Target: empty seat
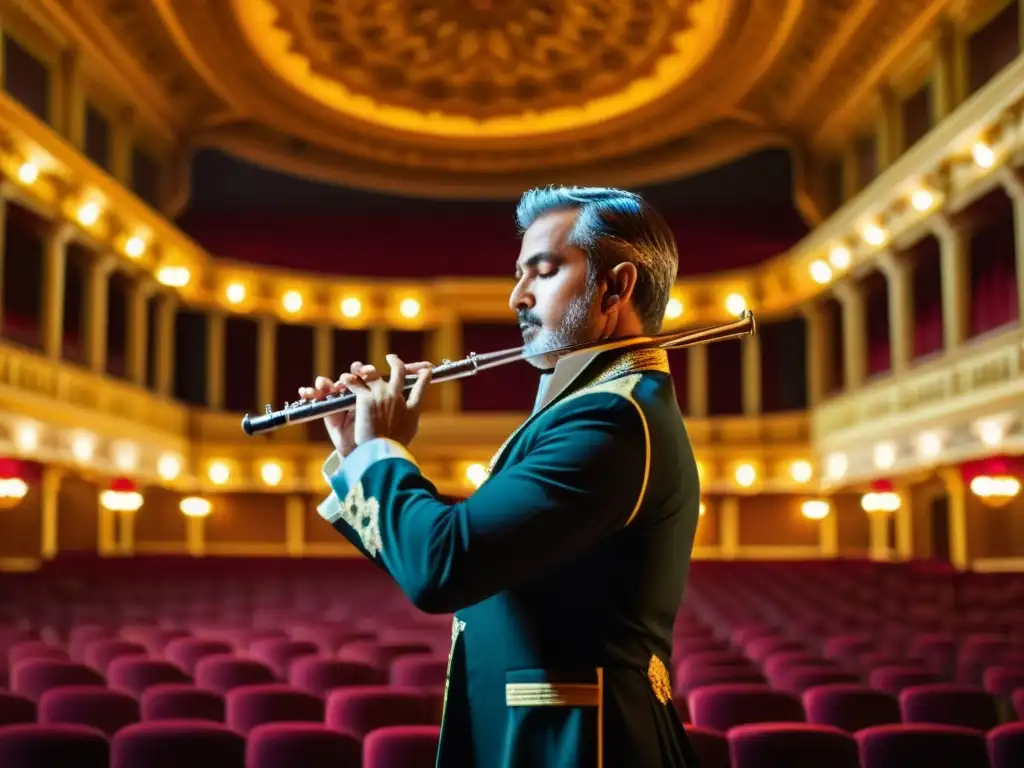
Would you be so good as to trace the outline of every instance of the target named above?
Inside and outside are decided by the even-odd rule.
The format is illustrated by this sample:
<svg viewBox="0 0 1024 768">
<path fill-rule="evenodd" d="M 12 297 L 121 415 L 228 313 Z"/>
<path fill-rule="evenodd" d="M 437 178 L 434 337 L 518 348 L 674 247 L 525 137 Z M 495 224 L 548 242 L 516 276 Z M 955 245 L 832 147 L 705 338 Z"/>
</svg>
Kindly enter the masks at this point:
<svg viewBox="0 0 1024 768">
<path fill-rule="evenodd" d="M 50 659 L 29 659 L 18 663 L 11 671 L 10 689 L 15 692 L 37 702 L 47 690 L 60 686 L 73 685 L 88 685 L 103 686 L 105 681 L 102 675 L 90 667 L 76 662 Z"/>
<path fill-rule="evenodd" d="M 266 684 L 275 682 L 276 678 L 273 671 L 263 663 L 255 660 L 241 658 L 231 655 L 218 655 L 216 656 L 207 656 L 199 660 L 195 667 L 194 676 L 195 684 L 199 687 L 224 693 L 238 686 Z"/>
<path fill-rule="evenodd" d="M 145 647 L 140 644 L 116 638 L 102 638 L 89 642 L 84 648 L 84 663 L 105 675 L 111 661 L 122 656 L 144 656 L 148 655 Z"/>
<path fill-rule="evenodd" d="M 362 742 L 355 736 L 318 723 L 268 723 L 257 726 L 247 734 L 247 768 L 281 768 L 285 766 L 300 766 L 304 768 L 362 768 Z"/>
<path fill-rule="evenodd" d="M 700 768 L 731 768 L 728 742 L 724 734 L 714 730 L 686 724 L 685 729 L 686 735 L 691 746 L 699 761 Z"/>
<path fill-rule="evenodd" d="M 179 666 L 190 676 L 194 676 L 196 664 L 203 658 L 210 656 L 228 654 L 233 652 L 233 646 L 221 640 L 206 639 L 193 637 L 182 637 L 170 641 L 167 645 L 164 652 L 165 657 Z"/>
<path fill-rule="evenodd" d="M 930 768 L 989 768 L 987 747 L 984 734 L 976 730 L 952 726 L 920 724 L 892 724 L 864 729 L 853 735 L 859 746 L 862 768 L 908 768 L 912 766 L 926 766 Z"/>
<path fill-rule="evenodd" d="M 77 768 L 108 768 L 110 751 L 107 738 L 101 731 L 86 726 L 74 725 L 46 725 L 24 724 L 0 728 L 0 766 L 7 768 L 63 768 L 68 765 Z"/>
<path fill-rule="evenodd" d="M 939 683 L 906 688 L 901 693 L 899 699 L 903 723 L 927 723 L 960 726 L 985 731 L 996 726 L 999 722 L 997 702 L 993 696 L 980 687 Z"/>
<path fill-rule="evenodd" d="M 237 687 L 227 693 L 225 697 L 226 705 L 227 725 L 239 732 L 245 734 L 258 725 L 275 722 L 322 722 L 324 718 L 324 701 L 319 697 L 310 693 L 294 689 L 282 684 L 271 684 Z"/>
<path fill-rule="evenodd" d="M 1024 720 L 1024 688 L 1021 688 L 1014 691 L 1011 695 L 1011 706 L 1016 715 L 1019 719 Z"/>
<path fill-rule="evenodd" d="M 380 668 L 367 663 L 316 656 L 304 656 L 294 661 L 289 672 L 288 681 L 292 687 L 310 692 L 320 696 L 326 696 L 328 692 L 334 689 L 349 686 L 366 686 L 383 685 L 387 683 L 387 674 Z"/>
<path fill-rule="evenodd" d="M 26 697 L 16 694 L 0 690 L 0 727 L 8 725 L 27 723 L 32 723 L 36 721 L 36 703 Z"/>
<path fill-rule="evenodd" d="M 379 727 L 365 737 L 363 745 L 363 768 L 435 768 L 440 732 L 440 727 L 432 725 L 400 725 Z"/>
<path fill-rule="evenodd" d="M 151 656 L 163 656 L 167 646 L 172 640 L 191 636 L 187 630 L 179 629 L 168 629 L 158 626 L 133 626 L 129 625 L 120 629 L 117 635 L 122 639 L 142 645 Z"/>
<path fill-rule="evenodd" d="M 712 664 L 700 666 L 689 666 L 684 663 L 677 674 L 674 686 L 674 692 L 688 695 L 702 687 L 725 684 L 758 684 L 763 685 L 767 683 L 763 674 L 746 664 Z"/>
<path fill-rule="evenodd" d="M 833 668 L 816 667 L 796 667 L 787 669 L 782 677 L 775 683 L 779 688 L 798 695 L 811 688 L 823 685 L 846 683 L 856 683 L 860 681 L 856 674 Z"/>
<path fill-rule="evenodd" d="M 190 719 L 224 723 L 226 718 L 226 706 L 224 698 L 220 693 L 197 688 L 191 685 L 179 684 L 161 684 L 148 687 L 142 695 L 140 701 L 141 717 L 143 721 L 176 720 Z"/>
<path fill-rule="evenodd" d="M 250 646 L 249 653 L 250 657 L 263 663 L 271 669 L 279 679 L 286 680 L 292 663 L 298 658 L 319 654 L 319 648 L 314 642 L 306 640 L 295 640 L 287 638 L 266 638 L 253 642 Z"/>
<path fill-rule="evenodd" d="M 765 722 L 803 722 L 805 717 L 801 701 L 794 695 L 757 684 L 724 684 L 701 688 L 691 693 L 688 702 L 693 725 L 723 732 L 740 725 Z"/>
<path fill-rule="evenodd" d="M 1012 695 L 1013 691 L 1024 687 L 1024 667 L 1014 667 L 994 666 L 985 669 L 982 679 L 983 688 L 990 693 L 998 697 L 1008 698 Z"/>
<path fill-rule="evenodd" d="M 107 683 L 109 687 L 127 692 L 138 698 L 150 686 L 163 684 L 183 684 L 190 683 L 191 679 L 179 666 L 168 661 L 153 659 L 141 656 L 122 656 L 113 660 L 107 670 Z"/>
<path fill-rule="evenodd" d="M 98 729 L 110 736 L 125 726 L 140 721 L 140 713 L 138 701 L 128 694 L 94 686 L 63 686 L 46 691 L 40 698 L 38 704 L 38 723 L 43 724 L 73 724 L 90 726 Z"/>
<path fill-rule="evenodd" d="M 134 724 L 123 729 L 112 739 L 110 768 L 234 768 L 245 768 L 245 740 L 243 736 L 220 724 L 198 721 L 168 721 Z"/>
<path fill-rule="evenodd" d="M 781 636 L 768 636 L 758 638 L 751 641 L 744 646 L 744 654 L 753 661 L 760 662 L 777 653 L 807 651 L 806 647 L 802 642 Z"/>
<path fill-rule="evenodd" d="M 900 707 L 895 696 L 859 684 L 847 683 L 827 685 L 811 688 L 803 693 L 802 699 L 808 722 L 816 724 L 833 726 L 852 733 L 867 727 L 900 722 Z"/>
<path fill-rule="evenodd" d="M 918 667 L 881 667 L 871 670 L 868 677 L 868 683 L 870 687 L 883 691 L 897 697 L 904 688 L 925 684 L 940 682 L 939 675 L 932 671 Z"/>
<path fill-rule="evenodd" d="M 762 668 L 765 675 L 770 679 L 779 679 L 790 669 L 798 667 L 814 667 L 838 669 L 838 663 L 832 660 L 822 658 L 816 654 L 808 651 L 783 651 L 771 655 L 762 662 Z"/>
<path fill-rule="evenodd" d="M 1019 768 L 1024 765 L 1024 722 L 1014 722 L 999 726 L 989 731 L 986 737 L 991 764 L 991 768 Z"/>
<path fill-rule="evenodd" d="M 432 654 L 409 654 L 398 657 L 391 662 L 389 673 L 389 681 L 391 685 L 402 687 L 420 687 L 443 686 L 446 680 L 448 662 L 446 658 L 441 658 Z"/>
<path fill-rule="evenodd" d="M 727 733 L 732 768 L 819 768 L 824 765 L 830 768 L 861 768 L 857 743 L 851 735 L 839 729 L 828 726 L 799 723 L 762 723 L 738 726 Z"/>
<path fill-rule="evenodd" d="M 69 632 L 67 646 L 70 659 L 76 662 L 85 662 L 85 649 L 89 643 L 97 639 L 115 636 L 114 630 L 104 625 L 96 624 L 82 624 L 71 627 Z"/>
<path fill-rule="evenodd" d="M 40 640 L 27 640 L 15 644 L 8 650 L 7 655 L 8 666 L 12 667 L 22 661 L 29 659 L 42 659 L 65 660 L 69 659 L 67 652 L 60 648 Z"/>
<path fill-rule="evenodd" d="M 338 658 L 345 660 L 362 661 L 386 669 L 395 658 L 407 654 L 415 654 L 432 653 L 433 649 L 429 643 L 391 643 L 372 641 L 355 641 L 344 644 L 338 651 Z"/>
<path fill-rule="evenodd" d="M 336 689 L 329 694 L 326 707 L 325 721 L 330 726 L 362 737 L 374 729 L 394 725 L 434 725 L 435 714 L 427 699 L 416 690 L 391 687 L 365 686 Z"/>
</svg>

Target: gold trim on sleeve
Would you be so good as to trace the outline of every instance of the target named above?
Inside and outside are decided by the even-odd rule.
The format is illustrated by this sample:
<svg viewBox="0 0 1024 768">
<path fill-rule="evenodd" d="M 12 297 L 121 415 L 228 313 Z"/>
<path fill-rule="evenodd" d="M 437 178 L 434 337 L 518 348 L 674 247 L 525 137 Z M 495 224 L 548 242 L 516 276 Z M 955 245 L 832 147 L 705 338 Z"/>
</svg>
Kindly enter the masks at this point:
<svg viewBox="0 0 1024 768">
<path fill-rule="evenodd" d="M 541 682 L 537 683 L 506 683 L 506 706 L 533 706 L 578 707 L 600 706 L 601 688 L 600 684 L 559 683 Z"/>
<path fill-rule="evenodd" d="M 361 483 L 357 483 L 347 494 L 343 502 L 340 517 L 345 522 L 354 530 L 359 537 L 363 546 L 371 557 L 375 557 L 382 549 L 381 534 L 379 524 L 379 501 L 374 497 L 366 497 Z"/>
</svg>

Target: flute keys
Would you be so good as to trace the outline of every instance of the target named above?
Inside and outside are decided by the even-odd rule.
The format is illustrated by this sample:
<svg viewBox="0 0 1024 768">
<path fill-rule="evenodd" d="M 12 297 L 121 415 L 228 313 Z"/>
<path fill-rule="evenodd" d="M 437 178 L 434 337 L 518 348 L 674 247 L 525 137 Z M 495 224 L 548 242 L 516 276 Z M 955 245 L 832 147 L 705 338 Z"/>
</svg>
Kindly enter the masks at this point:
<svg viewBox="0 0 1024 768">
<path fill-rule="evenodd" d="M 270 404 L 266 404 L 268 405 L 265 405 L 265 412 L 268 416 L 269 415 L 273 413 L 272 407 Z"/>
</svg>

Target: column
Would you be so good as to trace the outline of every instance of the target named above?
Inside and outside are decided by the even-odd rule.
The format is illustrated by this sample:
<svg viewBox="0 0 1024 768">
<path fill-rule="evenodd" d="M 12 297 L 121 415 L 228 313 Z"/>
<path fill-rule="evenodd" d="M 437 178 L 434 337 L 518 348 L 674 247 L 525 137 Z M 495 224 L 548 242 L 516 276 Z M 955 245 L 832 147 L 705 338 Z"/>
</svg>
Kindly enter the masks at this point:
<svg viewBox="0 0 1024 768">
<path fill-rule="evenodd" d="M 54 96 L 58 103 L 55 124 L 64 137 L 75 147 L 80 150 L 84 148 L 85 138 L 85 98 L 81 74 L 81 53 L 76 48 L 62 52 L 59 63 L 59 74 L 54 92 Z"/>
<path fill-rule="evenodd" d="M 132 189 L 132 169 L 134 118 L 134 112 L 130 109 L 125 109 L 118 117 L 111 126 L 110 169 L 111 175 L 128 190 Z"/>
<path fill-rule="evenodd" d="M 914 559 L 913 514 L 910 489 L 906 487 L 899 487 L 895 490 L 899 493 L 901 500 L 900 508 L 895 512 L 895 547 L 897 559 L 908 560 Z"/>
<path fill-rule="evenodd" d="M 386 376 L 387 374 L 386 355 L 390 353 L 387 327 L 373 326 L 369 332 L 368 355 L 369 359 L 367 363 L 375 366 Z"/>
<path fill-rule="evenodd" d="M 118 548 L 117 523 L 117 511 L 107 509 L 100 504 L 98 508 L 98 529 L 97 552 L 101 557 L 105 557 L 117 554 Z"/>
<path fill-rule="evenodd" d="M 719 534 L 720 550 L 722 559 L 736 559 L 739 547 L 739 498 L 735 496 L 727 496 L 722 498 L 719 508 Z"/>
<path fill-rule="evenodd" d="M 175 326 L 176 308 L 177 304 L 175 296 L 169 293 L 165 293 L 160 296 L 157 301 L 155 321 L 155 347 L 156 353 L 155 378 L 155 390 L 163 397 L 172 397 L 174 388 Z"/>
<path fill-rule="evenodd" d="M 931 92 L 932 96 L 932 124 L 936 125 L 953 111 L 964 100 L 966 92 L 966 49 L 963 37 L 953 20 L 948 18 L 942 20 L 938 26 L 933 42 L 936 64 Z"/>
<path fill-rule="evenodd" d="M 86 363 L 90 370 L 98 374 L 105 374 L 107 370 L 109 301 L 109 290 L 110 278 L 116 263 L 115 259 L 109 254 L 100 254 L 91 259 L 87 267 L 83 296 L 80 327 L 83 329 Z"/>
<path fill-rule="evenodd" d="M 59 494 L 63 475 L 63 471 L 59 468 L 51 465 L 45 465 L 42 470 L 41 485 L 41 559 L 46 560 L 51 560 L 55 558 L 58 552 L 59 544 Z"/>
<path fill-rule="evenodd" d="M 809 407 L 814 408 L 823 401 L 826 389 L 826 364 L 829 359 L 824 309 L 820 301 L 811 301 L 801 306 L 801 311 L 805 318 L 806 340 L 805 350 L 808 381 L 807 394 Z"/>
<path fill-rule="evenodd" d="M 302 496 L 292 494 L 285 497 L 286 553 L 291 557 L 301 557 L 304 552 L 304 540 L 306 505 Z"/>
<path fill-rule="evenodd" d="M 7 209 L 6 182 L 0 182 L 0 331 L 2 331 L 3 323 L 3 301 L 4 279 L 5 247 L 6 221 Z M 0 45 L 0 58 L 2 58 L 3 52 L 2 42 Z M 2 28 L 0 28 L 0 39 L 2 39 Z M 0 68 L 0 76 L 2 76 L 2 68 Z"/>
<path fill-rule="evenodd" d="M 836 285 L 835 294 L 840 304 L 842 313 L 843 349 L 845 388 L 848 392 L 860 388 L 866 377 L 867 350 L 865 300 L 862 284 L 851 278 Z"/>
<path fill-rule="evenodd" d="M 872 560 L 885 561 L 890 560 L 889 523 L 889 513 L 883 512 L 868 513 L 869 521 L 869 555 Z"/>
<path fill-rule="evenodd" d="M 842 154 L 843 172 L 842 176 L 843 198 L 844 202 L 850 200 L 857 194 L 861 187 L 859 177 L 859 166 L 857 160 L 856 147 L 854 142 L 851 140 L 845 147 Z"/>
<path fill-rule="evenodd" d="M 943 468 L 939 472 L 945 484 L 949 499 L 948 509 L 949 519 L 949 546 L 951 563 L 959 570 L 967 570 L 970 566 L 970 562 L 967 519 L 967 486 L 960 472 L 955 468 Z"/>
<path fill-rule="evenodd" d="M 461 325 L 458 317 L 452 314 L 441 318 L 439 325 L 432 333 L 429 360 L 438 366 L 445 360 L 457 360 L 464 356 Z M 428 399 L 435 398 L 431 405 L 444 413 L 451 414 L 458 413 L 461 408 L 461 389 L 459 381 L 453 381 L 430 389 L 428 393 Z"/>
<path fill-rule="evenodd" d="M 944 351 L 952 351 L 958 348 L 968 336 L 969 323 L 970 284 L 968 235 L 962 228 L 955 227 L 943 214 L 935 215 L 933 226 L 940 248 L 940 268 Z"/>
<path fill-rule="evenodd" d="M 274 406 L 276 398 L 276 360 L 277 322 L 275 318 L 268 316 L 264 316 L 259 319 L 257 350 L 257 398 L 260 406 L 269 404 Z"/>
<path fill-rule="evenodd" d="M 222 410 L 224 406 L 225 359 L 224 355 L 225 333 L 225 316 L 215 311 L 207 315 L 206 384 L 206 406 L 212 410 Z"/>
<path fill-rule="evenodd" d="M 881 253 L 880 266 L 886 278 L 888 289 L 888 312 L 891 360 L 893 372 L 898 374 L 906 370 L 913 360 L 913 333 L 914 329 L 913 302 L 912 266 L 908 259 L 899 256 L 892 251 Z"/>
<path fill-rule="evenodd" d="M 822 558 L 834 558 L 838 556 L 839 552 L 839 536 L 837 515 L 836 510 L 831 501 L 826 499 L 830 503 L 829 511 L 825 518 L 819 521 L 819 553 Z"/>
<path fill-rule="evenodd" d="M 749 416 L 759 415 L 762 410 L 762 362 L 760 340 L 760 336 L 756 335 L 748 337 L 742 341 L 742 406 L 744 415 Z"/>
<path fill-rule="evenodd" d="M 1017 280 L 1017 287 L 1019 314 L 1020 321 L 1024 323 L 1024 171 L 1007 167 L 1002 173 L 1003 184 L 1012 201 L 1015 237 L 1015 261 Z"/>
<path fill-rule="evenodd" d="M 186 549 L 188 554 L 194 557 L 202 557 L 205 553 L 205 518 L 201 517 L 192 517 L 190 516 L 186 518 Z"/>
<path fill-rule="evenodd" d="M 134 555 L 134 529 L 137 516 L 141 511 L 135 512 L 118 512 L 119 520 L 118 537 L 116 545 L 116 550 L 118 555 L 129 557 Z"/>
<path fill-rule="evenodd" d="M 891 88 L 884 86 L 879 94 L 882 109 L 877 132 L 877 152 L 879 173 L 891 166 L 901 154 L 902 148 L 901 114 L 899 102 Z"/>
<path fill-rule="evenodd" d="M 325 376 L 336 380 L 343 371 L 336 371 L 334 360 L 334 330 L 332 326 L 322 325 L 316 327 L 314 331 L 314 344 L 313 367 L 311 383 L 319 376 Z"/>
<path fill-rule="evenodd" d="M 49 359 L 58 360 L 62 357 L 66 272 L 66 251 L 71 232 L 71 226 L 62 224 L 52 226 L 47 233 L 44 245 L 42 312 L 42 331 L 44 352 Z"/>
<path fill-rule="evenodd" d="M 692 418 L 707 418 L 709 409 L 708 384 L 708 350 L 707 345 L 699 345 L 688 348 L 685 352 L 688 356 L 687 365 L 687 405 L 688 415 Z"/>
<path fill-rule="evenodd" d="M 138 387 L 145 387 L 147 382 L 148 362 L 149 318 L 149 300 L 156 289 L 156 284 L 147 279 L 136 279 L 130 286 L 127 297 L 126 366 L 129 380 Z"/>
</svg>

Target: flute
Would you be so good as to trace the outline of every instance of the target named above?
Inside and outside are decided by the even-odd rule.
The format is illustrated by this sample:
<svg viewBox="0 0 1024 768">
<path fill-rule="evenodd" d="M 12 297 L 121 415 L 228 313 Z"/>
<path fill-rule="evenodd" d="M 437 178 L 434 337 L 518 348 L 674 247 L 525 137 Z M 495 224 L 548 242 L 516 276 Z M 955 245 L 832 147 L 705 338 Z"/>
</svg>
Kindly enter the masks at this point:
<svg viewBox="0 0 1024 768">
<path fill-rule="evenodd" d="M 607 345 L 614 345 L 616 349 L 649 347 L 665 349 L 677 349 L 750 336 L 756 334 L 756 323 L 751 310 L 745 310 L 736 321 L 691 331 L 681 331 L 650 337 L 636 337 L 632 339 L 603 340 L 578 344 L 539 353 L 528 354 L 525 346 L 481 354 L 471 352 L 464 358 L 455 361 L 443 360 L 441 364 L 432 368 L 431 383 L 443 383 L 475 375 L 481 371 L 528 359 L 540 355 L 561 355 L 583 351 Z M 286 404 L 276 412 L 268 403 L 264 414 L 257 416 L 245 415 L 242 421 L 242 430 L 251 436 L 267 433 L 289 426 L 324 418 L 331 414 L 355 408 L 356 396 L 350 392 L 314 401 L 301 400 Z M 417 376 L 406 376 L 404 390 L 408 393 L 417 381 Z"/>
</svg>

